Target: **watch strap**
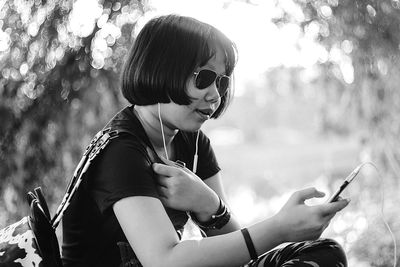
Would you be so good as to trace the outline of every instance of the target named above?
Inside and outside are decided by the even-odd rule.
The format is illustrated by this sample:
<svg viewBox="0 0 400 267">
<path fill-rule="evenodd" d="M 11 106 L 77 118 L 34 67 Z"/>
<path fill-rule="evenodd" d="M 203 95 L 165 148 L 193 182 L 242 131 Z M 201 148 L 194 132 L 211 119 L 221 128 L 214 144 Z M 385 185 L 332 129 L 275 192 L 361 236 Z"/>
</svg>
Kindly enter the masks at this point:
<svg viewBox="0 0 400 267">
<path fill-rule="evenodd" d="M 203 230 L 216 229 L 220 229 L 228 223 L 231 217 L 231 214 L 229 208 L 225 205 L 221 199 L 220 197 L 220 204 L 218 209 L 216 213 L 212 215 L 211 216 L 210 220 L 209 220 L 205 222 L 200 222 L 196 216 L 193 212 L 189 213 L 192 220 L 197 226 Z"/>
</svg>

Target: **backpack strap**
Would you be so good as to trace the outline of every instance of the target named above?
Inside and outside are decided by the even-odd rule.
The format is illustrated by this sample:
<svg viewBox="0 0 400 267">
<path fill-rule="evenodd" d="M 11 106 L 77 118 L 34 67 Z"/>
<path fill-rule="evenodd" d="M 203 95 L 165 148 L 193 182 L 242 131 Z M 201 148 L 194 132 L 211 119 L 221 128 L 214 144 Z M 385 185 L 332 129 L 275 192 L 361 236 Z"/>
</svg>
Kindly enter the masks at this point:
<svg viewBox="0 0 400 267">
<path fill-rule="evenodd" d="M 96 157 L 107 145 L 111 140 L 118 137 L 123 133 L 126 133 L 137 137 L 133 130 L 129 125 L 129 121 L 132 119 L 125 109 L 116 114 L 106 125 L 104 129 L 98 132 L 93 138 L 87 147 L 74 172 L 73 176 L 70 181 L 61 203 L 57 209 L 55 214 L 51 221 L 51 226 L 56 229 L 61 220 L 73 197 L 77 191 L 91 163 Z M 154 149 L 151 145 L 146 144 L 145 148 L 151 162 L 161 162 Z"/>
<path fill-rule="evenodd" d="M 65 211 L 68 207 L 70 203 L 72 198 L 77 191 L 84 177 L 84 175 L 87 171 L 91 163 L 96 157 L 107 145 L 109 141 L 119 136 L 120 131 L 117 129 L 107 128 L 98 132 L 87 147 L 83 155 L 74 172 L 74 174 L 68 186 L 65 194 L 61 203 L 57 209 L 56 213 L 52 219 L 51 224 L 54 229 L 57 227 L 62 218 Z M 121 132 L 125 132 L 127 130 L 121 131 Z"/>
</svg>

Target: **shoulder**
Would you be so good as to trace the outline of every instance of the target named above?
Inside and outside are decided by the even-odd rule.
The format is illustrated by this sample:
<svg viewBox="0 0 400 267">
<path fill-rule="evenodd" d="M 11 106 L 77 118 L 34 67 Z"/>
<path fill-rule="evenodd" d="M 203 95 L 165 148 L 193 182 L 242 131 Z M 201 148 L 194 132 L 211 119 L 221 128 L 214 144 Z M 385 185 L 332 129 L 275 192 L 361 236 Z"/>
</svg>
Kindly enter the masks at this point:
<svg viewBox="0 0 400 267">
<path fill-rule="evenodd" d="M 146 143 L 139 138 L 133 135 L 126 133 L 121 133 L 118 137 L 110 141 L 103 153 L 103 158 L 111 159 L 113 161 L 117 161 L 120 159 L 129 157 L 131 159 L 137 159 L 139 158 L 148 159 L 147 151 L 147 147 Z"/>
<path fill-rule="evenodd" d="M 87 187 L 102 213 L 107 210 L 118 200 L 126 197 L 135 196 L 145 196 L 158 197 L 153 178 L 154 174 L 151 165 L 152 163 L 146 151 L 146 146 L 136 137 L 125 133 L 112 140 L 93 163 L 89 170 L 90 179 L 88 179 Z"/>
</svg>

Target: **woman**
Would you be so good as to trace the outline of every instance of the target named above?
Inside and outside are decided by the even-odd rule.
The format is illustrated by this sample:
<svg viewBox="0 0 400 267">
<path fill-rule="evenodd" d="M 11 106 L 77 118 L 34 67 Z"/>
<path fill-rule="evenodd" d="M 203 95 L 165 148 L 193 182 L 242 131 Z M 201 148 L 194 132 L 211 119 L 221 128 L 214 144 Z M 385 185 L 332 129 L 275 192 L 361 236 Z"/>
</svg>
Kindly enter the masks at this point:
<svg viewBox="0 0 400 267">
<path fill-rule="evenodd" d="M 132 105 L 120 112 L 111 122 L 109 126 L 125 127 L 130 132 L 114 139 L 92 165 L 88 176 L 64 217 L 63 224 L 63 266 L 119 266 L 121 262 L 117 242 L 128 242 L 142 266 L 242 266 L 252 260 L 251 266 L 347 266 L 344 254 L 340 247 L 332 240 L 306 241 L 318 239 L 332 217 L 349 203 L 345 200 L 310 207 L 303 203 L 307 199 L 324 195 L 312 187 L 296 192 L 275 216 L 243 229 L 230 213 L 222 186 L 220 170 L 208 138 L 199 130 L 207 119 L 219 117 L 228 105 L 231 94 L 231 77 L 236 61 L 236 50 L 234 44 L 216 28 L 191 18 L 171 15 L 153 19 L 146 24 L 138 36 L 127 59 L 122 78 L 122 94 Z M 208 237 L 198 240 L 180 240 L 182 228 L 190 216 Z M 283 248 L 265 253 L 284 242 L 294 242 Z M 137 262 L 135 258 L 129 262 Z"/>
</svg>

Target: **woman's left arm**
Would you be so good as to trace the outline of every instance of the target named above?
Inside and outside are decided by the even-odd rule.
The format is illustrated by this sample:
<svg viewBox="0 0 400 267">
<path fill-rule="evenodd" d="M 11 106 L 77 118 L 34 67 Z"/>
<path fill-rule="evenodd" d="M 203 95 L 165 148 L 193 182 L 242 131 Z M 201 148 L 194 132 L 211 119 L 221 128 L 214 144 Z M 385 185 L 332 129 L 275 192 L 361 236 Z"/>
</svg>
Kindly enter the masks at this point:
<svg viewBox="0 0 400 267">
<path fill-rule="evenodd" d="M 220 229 L 210 230 L 206 231 L 207 235 L 209 236 L 213 236 L 227 233 L 235 231 L 240 229 L 240 225 L 229 207 L 228 201 L 225 193 L 222 181 L 221 173 L 219 171 L 218 173 L 212 176 L 205 180 L 204 179 L 204 183 L 210 187 L 221 199 L 230 210 L 231 212 L 231 217 L 227 224 Z"/>
</svg>

